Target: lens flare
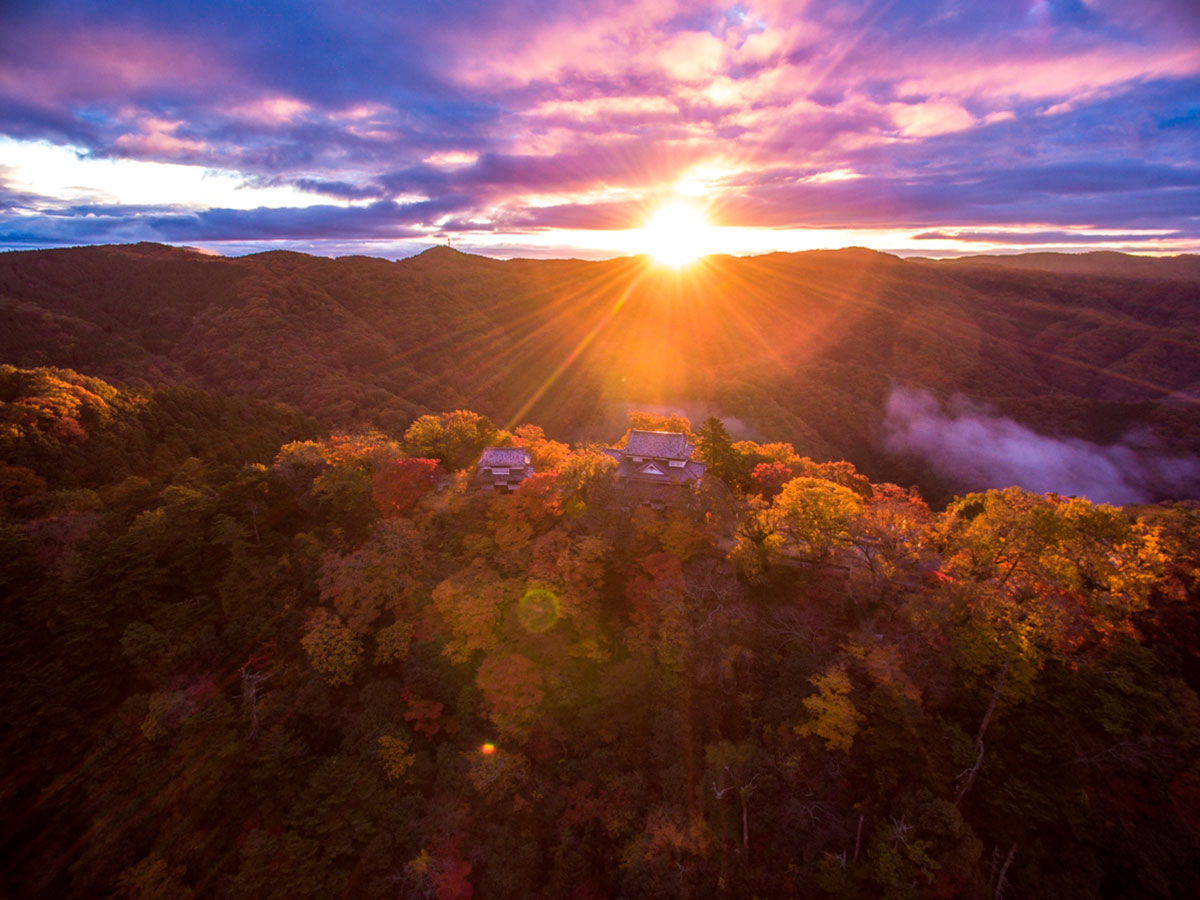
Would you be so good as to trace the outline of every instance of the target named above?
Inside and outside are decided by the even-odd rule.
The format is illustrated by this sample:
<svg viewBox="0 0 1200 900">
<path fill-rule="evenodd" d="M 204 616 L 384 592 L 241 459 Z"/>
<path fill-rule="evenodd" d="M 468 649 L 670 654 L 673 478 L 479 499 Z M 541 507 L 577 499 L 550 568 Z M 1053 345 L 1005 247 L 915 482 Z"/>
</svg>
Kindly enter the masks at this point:
<svg viewBox="0 0 1200 900">
<path fill-rule="evenodd" d="M 518 621 L 528 631 L 534 633 L 544 633 L 556 625 L 560 615 L 560 605 L 558 597 L 550 590 L 543 588 L 532 588 L 525 593 L 518 603 L 517 611 Z"/>
</svg>

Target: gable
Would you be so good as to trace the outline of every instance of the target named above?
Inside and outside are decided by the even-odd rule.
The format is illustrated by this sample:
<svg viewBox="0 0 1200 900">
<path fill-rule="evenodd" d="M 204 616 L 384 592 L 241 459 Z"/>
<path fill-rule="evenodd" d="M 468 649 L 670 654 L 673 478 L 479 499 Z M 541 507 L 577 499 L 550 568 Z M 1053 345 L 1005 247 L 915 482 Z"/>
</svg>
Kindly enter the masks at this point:
<svg viewBox="0 0 1200 900">
<path fill-rule="evenodd" d="M 662 476 L 664 473 L 655 463 L 651 462 L 645 466 L 640 471 L 641 474 L 656 475 Z"/>
</svg>

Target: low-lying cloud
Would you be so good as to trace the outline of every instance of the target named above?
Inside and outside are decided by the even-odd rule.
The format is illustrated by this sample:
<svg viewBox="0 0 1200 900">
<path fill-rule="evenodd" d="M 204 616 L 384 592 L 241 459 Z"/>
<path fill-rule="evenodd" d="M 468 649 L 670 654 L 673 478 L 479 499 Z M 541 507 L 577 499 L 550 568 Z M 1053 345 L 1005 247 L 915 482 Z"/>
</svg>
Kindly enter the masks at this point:
<svg viewBox="0 0 1200 900">
<path fill-rule="evenodd" d="M 887 400 L 884 422 L 884 445 L 890 452 L 920 455 L 935 473 L 965 489 L 1000 488 L 1015 485 L 1033 491 L 1085 497 L 1094 502 L 1121 504 L 1147 502 L 1166 497 L 1186 498 L 1200 493 L 1200 459 L 1166 455 L 1136 435 L 1130 434 L 1120 442 L 1105 446 L 1078 439 L 1062 439 L 1039 434 L 1028 427 L 956 396 L 945 408 L 926 391 L 896 387 Z"/>
</svg>

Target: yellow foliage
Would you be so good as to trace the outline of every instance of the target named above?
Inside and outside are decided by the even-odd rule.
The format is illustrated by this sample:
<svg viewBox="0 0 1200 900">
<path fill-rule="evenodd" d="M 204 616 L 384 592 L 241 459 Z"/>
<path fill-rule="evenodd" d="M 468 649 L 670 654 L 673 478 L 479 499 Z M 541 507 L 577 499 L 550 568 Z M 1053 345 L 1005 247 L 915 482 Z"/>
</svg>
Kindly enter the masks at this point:
<svg viewBox="0 0 1200 900">
<path fill-rule="evenodd" d="M 698 525 L 691 517 L 680 511 L 672 510 L 668 515 L 660 536 L 663 549 L 685 561 L 708 545 L 708 537 L 702 526 Z"/>
<path fill-rule="evenodd" d="M 194 709 L 194 704 L 190 702 L 184 693 L 176 691 L 169 692 L 155 692 L 148 697 L 147 712 L 141 724 L 141 731 L 147 740 L 154 741 L 165 736 L 182 722 Z"/>
<path fill-rule="evenodd" d="M 409 747 L 409 742 L 407 738 L 385 735 L 380 737 L 378 741 L 380 757 L 383 763 L 386 778 L 390 781 L 400 780 L 409 770 L 415 761 L 415 755 L 407 752 Z"/>
<path fill-rule="evenodd" d="M 402 661 L 407 655 L 410 647 L 414 629 L 410 622 L 398 621 L 379 630 L 376 634 L 376 663 L 383 664 Z"/>
<path fill-rule="evenodd" d="M 1016 488 L 967 495 L 951 504 L 938 522 L 937 533 L 943 548 L 942 572 L 947 576 L 937 604 L 926 609 L 930 618 L 948 618 L 961 666 L 977 675 L 993 671 L 1008 659 L 1006 696 L 1016 697 L 1028 690 L 1047 654 L 1070 654 L 1075 648 L 1104 642 L 1130 628 L 1130 615 L 1146 607 L 1151 589 L 1160 581 L 1168 558 L 1161 531 L 1113 506 L 1093 504 L 1084 499 L 1035 494 Z"/>
<path fill-rule="evenodd" d="M 433 592 L 433 600 L 438 613 L 449 629 L 443 653 L 456 663 L 467 662 L 474 651 L 493 651 L 500 643 L 499 631 L 503 616 L 520 588 L 518 584 L 502 579 L 481 561 L 477 561 L 437 585 Z"/>
<path fill-rule="evenodd" d="M 801 477 L 788 482 L 770 507 L 762 515 L 768 537 L 764 543 L 777 543 L 785 542 L 794 546 L 812 560 L 824 559 L 837 548 L 849 545 L 851 528 L 861 513 L 863 505 L 862 499 L 853 491 L 825 479 Z"/>
<path fill-rule="evenodd" d="M 419 874 L 423 874 L 428 871 L 432 860 L 430 855 L 428 849 L 423 848 L 418 856 L 411 860 L 407 865 L 410 871 Z"/>
<path fill-rule="evenodd" d="M 324 609 L 320 609 L 310 619 L 301 643 L 307 653 L 314 668 L 332 686 L 350 684 L 363 653 L 362 644 L 336 615 Z"/>
<path fill-rule="evenodd" d="M 171 692 L 157 692 L 149 696 L 147 713 L 141 724 L 141 731 L 147 740 L 154 741 L 166 735 L 168 731 L 164 724 L 164 720 L 175 702 L 175 694 Z"/>
<path fill-rule="evenodd" d="M 849 751 L 862 719 L 849 696 L 853 688 L 844 665 L 835 665 L 822 674 L 812 679 L 812 683 L 817 689 L 817 694 L 803 699 L 802 703 L 813 717 L 810 721 L 797 727 L 797 734 L 815 736 L 823 739 L 827 749 Z"/>
</svg>

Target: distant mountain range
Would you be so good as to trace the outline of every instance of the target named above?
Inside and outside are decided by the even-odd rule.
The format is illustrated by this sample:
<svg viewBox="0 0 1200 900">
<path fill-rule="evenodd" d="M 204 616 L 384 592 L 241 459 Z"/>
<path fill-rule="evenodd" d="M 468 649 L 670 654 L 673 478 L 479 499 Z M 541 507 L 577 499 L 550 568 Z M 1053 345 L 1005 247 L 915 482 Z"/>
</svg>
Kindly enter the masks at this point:
<svg viewBox="0 0 1200 900">
<path fill-rule="evenodd" d="M 1059 274 L 1084 275 L 1183 281 L 1200 281 L 1200 255 L 1181 255 L 1170 257 L 1145 257 L 1109 251 L 1095 251 L 1075 254 L 1046 252 L 1011 255 L 976 255 L 942 262 L 951 265 L 991 265 L 1009 268 L 1049 272 Z"/>
<path fill-rule="evenodd" d="M 63 366 L 132 386 L 171 384 L 290 403 L 332 427 L 375 426 L 396 433 L 422 412 L 469 407 L 506 426 L 532 420 L 567 439 L 609 439 L 621 430 L 626 407 L 680 410 L 696 420 L 713 413 L 724 418 L 736 435 L 793 442 L 802 454 L 851 460 L 874 478 L 930 485 L 922 459 L 890 453 L 883 442 L 887 404 L 897 388 L 920 389 L 938 400 L 1012 420 L 1045 435 L 1109 444 L 1132 432 L 1164 452 L 1189 454 L 1200 445 L 1200 257 L 1144 258 L 1112 253 L 988 256 L 939 261 L 901 258 L 863 249 L 707 259 L 676 273 L 643 259 L 500 261 L 439 247 L 398 262 L 362 257 L 329 259 L 279 251 L 229 259 L 161 245 L 137 244 L 0 254 L 0 362 Z"/>
</svg>

